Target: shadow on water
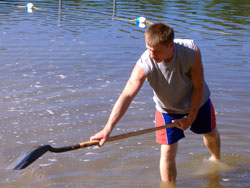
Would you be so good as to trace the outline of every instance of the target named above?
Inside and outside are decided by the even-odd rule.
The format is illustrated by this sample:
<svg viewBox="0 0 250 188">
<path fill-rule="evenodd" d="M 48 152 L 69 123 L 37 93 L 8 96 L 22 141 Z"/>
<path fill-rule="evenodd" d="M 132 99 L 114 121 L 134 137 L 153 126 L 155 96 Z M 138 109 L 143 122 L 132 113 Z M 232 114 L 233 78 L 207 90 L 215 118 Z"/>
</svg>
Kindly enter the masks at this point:
<svg viewBox="0 0 250 188">
<path fill-rule="evenodd" d="M 245 185 L 249 185 L 250 181 L 249 179 L 250 175 L 250 157 L 236 154 L 228 153 L 222 153 L 222 162 L 217 162 L 215 163 L 208 160 L 209 157 L 208 154 L 193 155 L 189 160 L 188 158 L 185 162 L 181 162 L 178 166 L 179 174 L 181 178 L 178 178 L 179 182 L 177 183 L 177 187 L 192 187 L 193 185 L 187 183 L 191 183 L 190 179 L 192 179 L 199 185 L 201 185 L 197 187 L 208 188 L 213 188 L 228 187 L 226 186 L 233 187 L 244 187 Z M 245 182 L 241 183 L 241 178 L 245 178 Z"/>
</svg>

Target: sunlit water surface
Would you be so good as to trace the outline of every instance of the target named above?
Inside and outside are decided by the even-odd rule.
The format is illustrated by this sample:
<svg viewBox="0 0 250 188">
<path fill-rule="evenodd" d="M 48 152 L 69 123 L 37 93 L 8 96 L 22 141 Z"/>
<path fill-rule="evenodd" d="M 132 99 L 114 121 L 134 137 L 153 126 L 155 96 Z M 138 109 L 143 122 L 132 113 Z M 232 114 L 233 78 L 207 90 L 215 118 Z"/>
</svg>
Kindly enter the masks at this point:
<svg viewBox="0 0 250 188">
<path fill-rule="evenodd" d="M 74 188 L 87 187 L 119 187 L 123 188 L 140 187 L 159 187 L 161 183 L 158 167 L 160 146 L 155 143 L 154 133 L 122 140 L 112 143 L 107 143 L 103 148 L 93 147 L 57 154 L 48 152 L 26 169 L 20 171 L 6 170 L 5 168 L 22 154 L 40 144 L 49 144 L 55 147 L 70 145 L 85 141 L 104 126 L 114 103 L 121 92 L 135 63 L 145 49 L 144 34 L 145 28 L 137 26 L 133 20 L 140 16 L 146 17 L 148 21 L 153 23 L 159 21 L 168 23 L 174 27 L 177 38 L 191 38 L 195 40 L 202 53 L 206 79 L 212 93 L 212 99 L 216 110 L 217 122 L 222 141 L 222 158 L 227 166 L 215 166 L 206 161 L 209 155 L 202 142 L 202 137 L 186 130 L 186 138 L 180 142 L 177 158 L 178 177 L 176 187 L 250 187 L 250 138 L 249 134 L 250 114 L 250 64 L 249 59 L 250 45 L 250 6 L 248 0 L 186 1 L 63 1 L 43 1 L 37 0 L 33 2 L 36 9 L 29 13 L 24 7 L 28 1 L 0 1 L 0 141 L 1 145 L 0 154 L 0 187 L 17 188 L 40 187 L 57 188 L 70 187 Z M 119 134 L 154 126 L 154 105 L 152 99 L 152 92 L 146 82 L 141 91 L 132 104 L 126 115 L 119 123 L 112 134 Z"/>
</svg>

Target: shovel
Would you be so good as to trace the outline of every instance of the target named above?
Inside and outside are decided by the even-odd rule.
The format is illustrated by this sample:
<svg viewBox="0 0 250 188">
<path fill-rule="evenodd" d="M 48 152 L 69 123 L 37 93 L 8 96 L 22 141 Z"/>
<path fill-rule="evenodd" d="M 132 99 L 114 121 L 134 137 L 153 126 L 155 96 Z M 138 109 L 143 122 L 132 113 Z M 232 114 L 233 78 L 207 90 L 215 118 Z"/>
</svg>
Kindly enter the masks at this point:
<svg viewBox="0 0 250 188">
<path fill-rule="evenodd" d="M 49 145 L 43 145 L 36 148 L 32 151 L 21 156 L 10 165 L 6 168 L 9 169 L 20 170 L 25 168 L 28 166 L 48 151 L 56 153 L 58 153 L 70 151 L 95 145 L 99 145 L 99 140 L 90 140 L 92 141 L 82 142 L 81 143 L 74 145 L 57 148 L 55 148 Z M 119 140 L 131 137 L 137 136 L 148 133 L 163 129 L 174 127 L 176 126 L 176 125 L 172 123 L 170 124 L 161 126 L 147 129 L 130 132 L 114 136 L 109 137 L 107 141 L 108 142 Z"/>
</svg>

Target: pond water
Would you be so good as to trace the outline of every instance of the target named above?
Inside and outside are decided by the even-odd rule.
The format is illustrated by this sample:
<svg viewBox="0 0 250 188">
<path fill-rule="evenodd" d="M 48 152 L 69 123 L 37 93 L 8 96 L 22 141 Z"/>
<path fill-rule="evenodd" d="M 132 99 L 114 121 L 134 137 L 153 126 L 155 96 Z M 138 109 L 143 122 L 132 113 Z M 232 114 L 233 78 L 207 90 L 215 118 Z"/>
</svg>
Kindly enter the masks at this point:
<svg viewBox="0 0 250 188">
<path fill-rule="evenodd" d="M 40 144 L 49 144 L 55 147 L 70 145 L 85 141 L 104 126 L 114 103 L 121 92 L 137 60 L 145 50 L 144 37 L 145 28 L 151 23 L 160 21 L 168 23 L 174 27 L 177 38 L 192 38 L 201 49 L 206 80 L 212 92 L 212 99 L 216 110 L 217 124 L 221 134 L 222 146 L 222 159 L 231 169 L 217 169 L 205 161 L 209 156 L 207 149 L 203 146 L 202 137 L 186 130 L 186 138 L 180 142 L 177 158 L 178 177 L 176 187 L 250 187 L 250 126 L 250 73 L 249 53 L 250 49 L 250 5 L 248 0 L 229 0 L 181 1 L 177 0 L 141 1 L 130 0 L 126 1 L 85 1 L 77 0 L 49 1 L 33 0 L 35 9 L 28 11 L 24 8 L 28 2 L 23 0 L 0 1 L 0 138 L 1 147 L 0 152 L 0 187 L 21 188 L 36 187 L 57 188 L 70 187 L 74 188 L 87 187 L 119 187 L 123 188 L 136 187 L 162 187 L 158 167 L 160 146 L 155 143 L 155 134 L 151 133 L 106 144 L 103 148 L 93 147 L 57 154 L 48 152 L 24 170 L 19 171 L 7 170 L 6 167 L 22 154 Z M 126 114 L 113 131 L 112 135 L 153 127 L 154 123 L 154 104 L 152 98 L 152 92 L 146 82 Z M 149 23 L 145 27 L 137 26 L 134 20 L 139 16 L 144 16 Z"/>
</svg>

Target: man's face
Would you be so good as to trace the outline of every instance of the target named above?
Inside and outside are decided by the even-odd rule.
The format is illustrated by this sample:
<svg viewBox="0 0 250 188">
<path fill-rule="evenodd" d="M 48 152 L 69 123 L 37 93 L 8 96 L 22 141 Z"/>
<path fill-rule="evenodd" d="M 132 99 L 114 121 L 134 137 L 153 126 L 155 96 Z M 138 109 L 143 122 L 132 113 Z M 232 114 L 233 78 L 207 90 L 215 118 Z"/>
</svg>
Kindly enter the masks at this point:
<svg viewBox="0 0 250 188">
<path fill-rule="evenodd" d="M 170 44 L 166 45 L 160 43 L 154 46 L 149 46 L 146 42 L 146 47 L 148 50 L 150 57 L 157 63 L 162 62 L 166 62 L 166 63 L 170 61 L 172 59 L 173 55 L 173 50 L 174 44 L 172 41 Z"/>
</svg>

